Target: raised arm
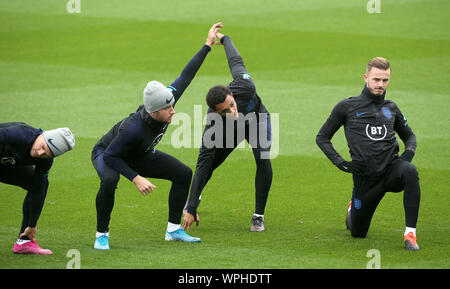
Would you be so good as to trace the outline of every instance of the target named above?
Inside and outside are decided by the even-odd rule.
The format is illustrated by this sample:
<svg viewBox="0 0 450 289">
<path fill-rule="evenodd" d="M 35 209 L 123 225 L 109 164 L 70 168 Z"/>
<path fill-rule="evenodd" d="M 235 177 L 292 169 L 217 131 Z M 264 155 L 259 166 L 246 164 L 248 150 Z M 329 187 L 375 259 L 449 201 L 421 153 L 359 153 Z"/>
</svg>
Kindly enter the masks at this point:
<svg viewBox="0 0 450 289">
<path fill-rule="evenodd" d="M 227 58 L 229 66 L 233 79 L 234 79 L 240 75 L 240 74 L 247 73 L 247 71 L 242 58 L 239 52 L 230 37 L 225 35 L 221 35 L 219 32 L 218 36 L 220 37 L 220 43 L 223 44 Z"/>
<path fill-rule="evenodd" d="M 247 95 L 253 95 L 257 92 L 253 80 L 245 67 L 243 59 L 240 54 L 230 37 L 217 32 L 217 37 L 219 38 L 220 42 L 224 47 L 227 58 L 228 63 L 233 80 L 229 85 L 230 88 L 233 92 L 234 96 Z"/>
<path fill-rule="evenodd" d="M 182 71 L 178 78 L 169 86 L 175 98 L 175 103 L 176 103 L 195 76 L 214 43 L 215 45 L 216 35 L 222 26 L 220 22 L 213 25 L 210 29 L 204 45 L 202 47 L 194 56 L 188 63 Z"/>
</svg>

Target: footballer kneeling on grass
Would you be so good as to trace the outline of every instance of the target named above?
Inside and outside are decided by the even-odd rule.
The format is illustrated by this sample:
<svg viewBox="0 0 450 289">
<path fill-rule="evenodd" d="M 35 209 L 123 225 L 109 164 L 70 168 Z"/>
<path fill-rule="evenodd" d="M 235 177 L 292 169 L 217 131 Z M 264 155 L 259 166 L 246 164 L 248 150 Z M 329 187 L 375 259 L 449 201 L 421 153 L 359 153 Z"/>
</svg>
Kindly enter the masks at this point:
<svg viewBox="0 0 450 289">
<path fill-rule="evenodd" d="M 393 101 L 385 99 L 386 89 L 390 80 L 391 70 L 389 62 L 385 58 L 377 57 L 369 62 L 364 75 L 365 87 L 360 95 L 343 100 L 336 105 L 316 137 L 317 144 L 325 154 L 339 169 L 353 175 L 353 191 L 346 218 L 346 225 L 353 237 L 365 238 L 369 229 L 372 217 L 379 203 L 384 196 L 386 192 L 400 192 L 404 190 L 403 198 L 406 228 L 404 234 L 404 245 L 407 250 L 419 250 L 416 238 L 416 225 L 418 217 L 420 198 L 420 187 L 417 169 L 411 162 L 415 154 L 416 144 L 416 138 L 406 119 L 398 107 Z M 343 125 L 351 156 L 352 161 L 346 162 L 333 147 L 331 140 L 335 132 Z M 396 138 L 396 132 L 405 144 L 405 151 L 399 156 L 399 145 Z"/>
</svg>

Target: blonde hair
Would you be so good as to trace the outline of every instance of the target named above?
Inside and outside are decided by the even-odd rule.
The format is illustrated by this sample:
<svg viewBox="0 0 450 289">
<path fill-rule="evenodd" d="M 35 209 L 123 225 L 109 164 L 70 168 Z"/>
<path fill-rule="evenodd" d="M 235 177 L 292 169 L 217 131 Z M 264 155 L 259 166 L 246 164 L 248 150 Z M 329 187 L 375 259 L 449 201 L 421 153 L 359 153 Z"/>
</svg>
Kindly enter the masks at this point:
<svg viewBox="0 0 450 289">
<path fill-rule="evenodd" d="M 367 65 L 366 72 L 370 72 L 370 70 L 374 67 L 375 67 L 382 70 L 386 70 L 391 69 L 390 64 L 388 60 L 382 57 L 375 57 L 369 61 Z"/>
</svg>

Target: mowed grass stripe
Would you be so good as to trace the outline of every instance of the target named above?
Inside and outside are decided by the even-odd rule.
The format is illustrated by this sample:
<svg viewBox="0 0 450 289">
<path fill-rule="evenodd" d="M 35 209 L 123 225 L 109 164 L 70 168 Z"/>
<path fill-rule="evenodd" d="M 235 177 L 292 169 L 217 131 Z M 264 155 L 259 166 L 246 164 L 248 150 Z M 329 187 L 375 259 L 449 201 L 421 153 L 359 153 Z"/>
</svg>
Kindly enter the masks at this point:
<svg viewBox="0 0 450 289">
<path fill-rule="evenodd" d="M 31 62 L 62 63 L 87 67 L 105 67 L 145 71 L 147 63 L 156 69 L 165 70 L 178 70 L 179 60 L 193 53 L 185 47 L 197 47 L 201 40 L 190 35 L 205 35 L 205 25 L 187 24 L 190 34 L 179 34 L 175 40 L 170 31 L 176 31 L 181 24 L 177 22 L 139 21 L 114 21 L 106 19 L 102 25 L 91 25 L 87 17 L 83 19 L 85 25 L 68 30 L 64 29 L 66 21 L 70 22 L 71 18 L 61 18 L 59 25 L 51 29 L 45 29 L 38 31 L 23 31 L 20 35 L 16 32 L 2 32 L 2 59 L 17 60 Z M 279 29 L 254 29 L 238 26 L 229 26 L 226 31 L 237 41 L 241 39 L 239 46 L 241 53 L 255 56 L 247 60 L 247 64 L 258 63 L 254 67 L 254 71 L 269 70 L 275 67 L 288 69 L 298 67 L 298 63 L 308 67 L 334 64 L 366 62 L 368 57 L 381 54 L 389 58 L 405 59 L 418 58 L 426 56 L 448 55 L 450 42 L 445 40 L 423 40 L 398 38 L 387 35 L 382 38 L 344 33 L 326 32 L 294 31 Z M 254 43 L 261 39 L 271 39 L 278 39 L 267 45 L 255 46 Z M 295 59 L 295 61 L 281 61 L 273 52 L 282 52 L 285 59 Z M 220 72 L 211 67 L 210 73 Z M 34 45 L 40 41 L 46 45 Z M 290 39 L 302 39 L 294 42 Z M 166 53 L 156 53 L 162 50 Z"/>
</svg>

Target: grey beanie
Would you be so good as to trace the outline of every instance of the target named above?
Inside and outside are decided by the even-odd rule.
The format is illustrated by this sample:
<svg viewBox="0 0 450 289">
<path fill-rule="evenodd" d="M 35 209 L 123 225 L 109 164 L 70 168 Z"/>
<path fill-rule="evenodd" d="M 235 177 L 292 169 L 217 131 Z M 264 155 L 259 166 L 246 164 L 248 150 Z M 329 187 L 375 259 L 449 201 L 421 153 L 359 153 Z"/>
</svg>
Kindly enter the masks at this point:
<svg viewBox="0 0 450 289">
<path fill-rule="evenodd" d="M 174 98 L 172 93 L 170 89 L 166 87 L 161 83 L 157 81 L 150 81 L 146 86 L 143 92 L 143 102 L 147 113 L 151 113 L 159 110 L 169 106 L 174 103 Z"/>
<path fill-rule="evenodd" d="M 43 131 L 44 138 L 54 157 L 56 157 L 68 151 L 72 150 L 75 144 L 75 140 L 73 134 L 69 128 L 58 128 L 53 130 Z"/>
</svg>

